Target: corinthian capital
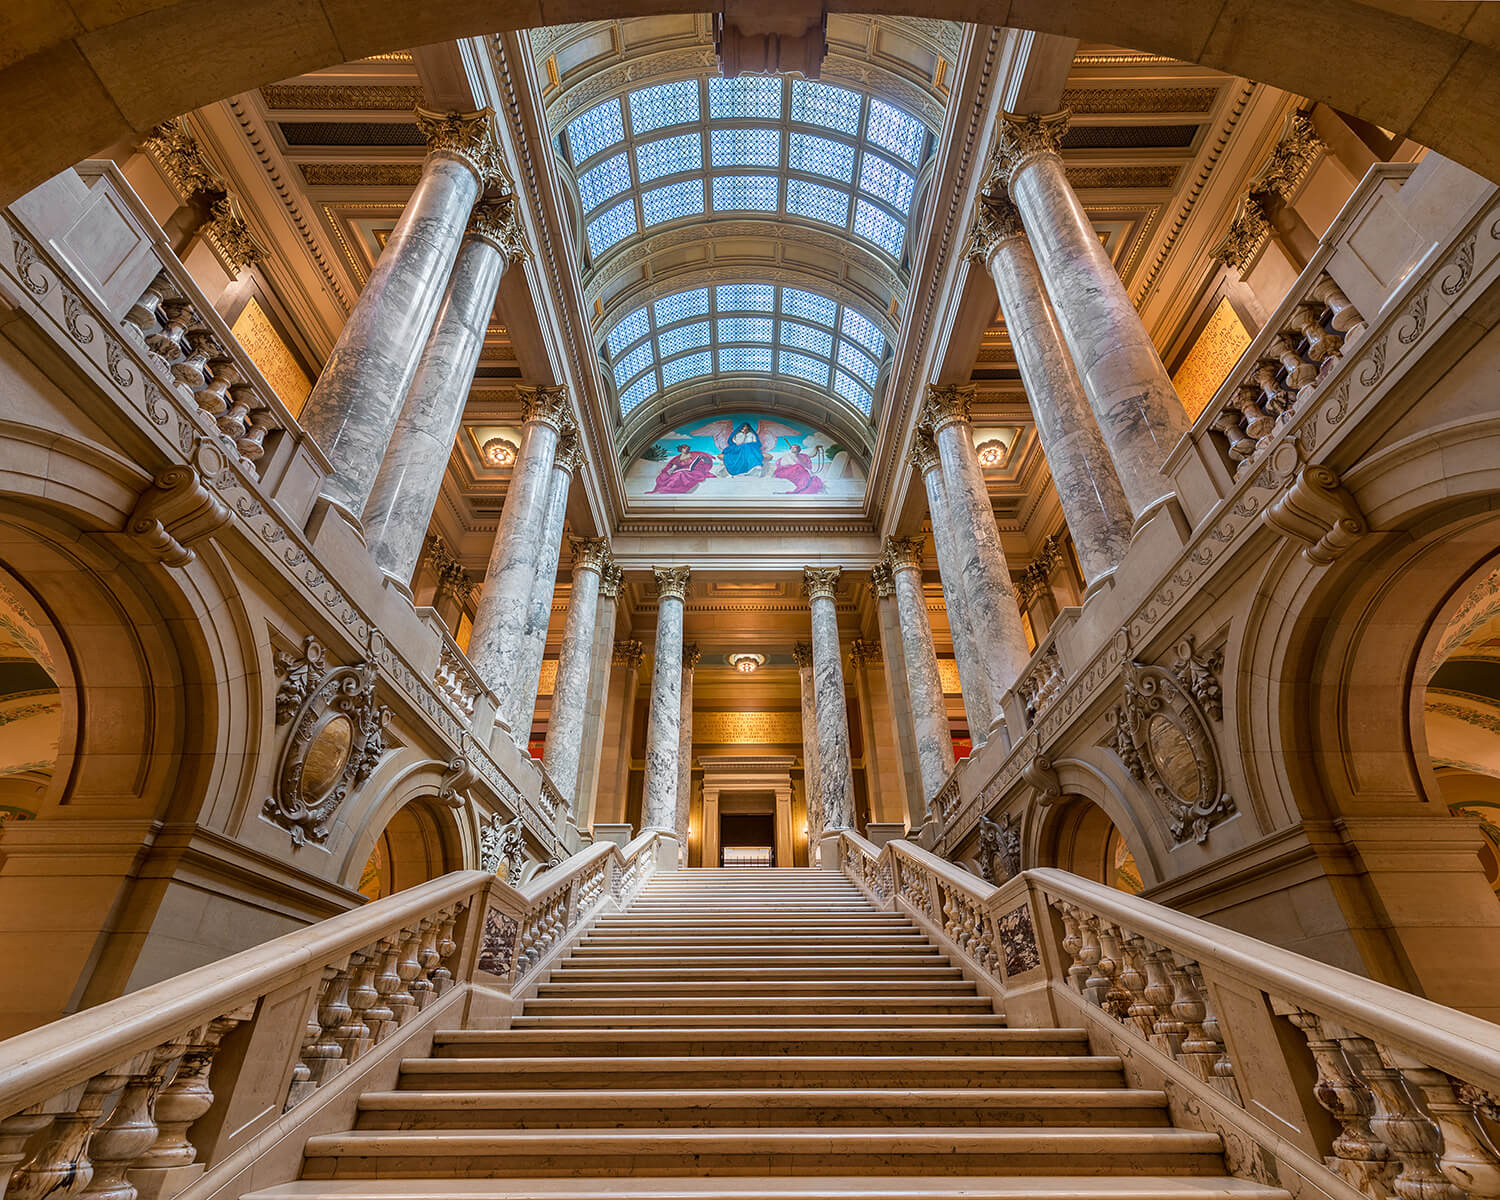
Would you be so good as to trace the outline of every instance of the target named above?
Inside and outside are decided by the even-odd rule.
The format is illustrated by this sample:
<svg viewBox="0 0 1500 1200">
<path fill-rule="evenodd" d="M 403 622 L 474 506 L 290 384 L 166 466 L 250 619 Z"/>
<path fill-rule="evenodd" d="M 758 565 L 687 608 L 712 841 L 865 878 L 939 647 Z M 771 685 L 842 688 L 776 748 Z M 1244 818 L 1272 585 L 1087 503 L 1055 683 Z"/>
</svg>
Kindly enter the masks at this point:
<svg viewBox="0 0 1500 1200">
<path fill-rule="evenodd" d="M 471 168 L 480 180 L 482 191 L 510 186 L 493 133 L 493 110 L 487 107 L 474 112 L 438 111 L 418 106 L 415 111 L 418 126 L 427 142 L 429 155 L 439 154 L 458 159 Z"/>
<path fill-rule="evenodd" d="M 581 570 L 592 570 L 603 576 L 611 562 L 607 538 L 582 538 L 570 536 L 569 541 L 572 558 L 572 568 L 575 573 Z"/>
<path fill-rule="evenodd" d="M 886 539 L 882 561 L 893 575 L 903 570 L 921 570 L 922 541 L 918 538 L 891 536 Z"/>
<path fill-rule="evenodd" d="M 856 638 L 851 642 L 850 651 L 851 664 L 857 668 L 868 664 L 881 662 L 882 658 L 880 644 L 861 638 Z"/>
<path fill-rule="evenodd" d="M 685 599 L 691 571 L 689 566 L 664 568 L 654 566 L 653 570 L 659 598 L 674 597 Z"/>
<path fill-rule="evenodd" d="M 889 564 L 884 561 L 879 561 L 871 568 L 870 577 L 870 587 L 878 599 L 891 598 L 894 594 L 894 582 Z"/>
<path fill-rule="evenodd" d="M 929 384 L 920 419 L 931 428 L 934 435 L 951 424 L 970 421 L 972 404 L 975 392 L 974 385 L 946 384 Z"/>
<path fill-rule="evenodd" d="M 798 642 L 793 648 L 793 659 L 799 669 L 810 669 L 813 661 L 810 644 Z"/>
<path fill-rule="evenodd" d="M 996 187 L 980 194 L 966 249 L 967 256 L 986 265 L 997 249 L 1007 240 L 1024 236 L 1024 230 L 1020 216 L 1009 196 L 1002 188 Z"/>
<path fill-rule="evenodd" d="M 634 639 L 615 641 L 613 649 L 613 660 L 616 664 L 637 668 L 642 664 L 644 653 L 644 647 L 640 641 Z"/>
<path fill-rule="evenodd" d="M 701 658 L 701 651 L 696 643 L 691 643 L 683 646 L 683 669 L 690 671 L 695 669 Z"/>
<path fill-rule="evenodd" d="M 822 568 L 812 567 L 804 567 L 803 595 L 809 601 L 820 598 L 834 599 L 841 569 L 837 567 Z"/>
<path fill-rule="evenodd" d="M 519 385 L 517 389 L 522 406 L 522 424 L 534 421 L 540 421 L 550 425 L 560 434 L 574 427 L 566 386 L 537 386 Z"/>
<path fill-rule="evenodd" d="M 512 265 L 529 256 L 516 215 L 516 199 L 512 193 L 498 196 L 482 198 L 476 205 L 469 218 L 468 233 L 489 243 Z"/>
<path fill-rule="evenodd" d="M 581 441 L 575 428 L 571 427 L 571 421 L 559 439 L 554 458 L 554 467 L 561 469 L 571 475 L 582 463 Z"/>
<path fill-rule="evenodd" d="M 1047 155 L 1060 156 L 1062 141 L 1071 117 L 1071 111 L 1065 109 L 1051 114 L 1019 114 L 1002 113 L 993 173 L 1007 188 L 1017 171 L 1039 157 Z"/>
<path fill-rule="evenodd" d="M 623 581 L 623 569 L 616 563 L 611 561 L 605 568 L 601 574 L 600 593 L 601 598 L 612 600 L 618 598 Z"/>
<path fill-rule="evenodd" d="M 924 477 L 929 471 L 939 468 L 940 463 L 938 451 L 931 430 L 919 424 L 915 431 L 909 457 L 910 464 Z"/>
</svg>

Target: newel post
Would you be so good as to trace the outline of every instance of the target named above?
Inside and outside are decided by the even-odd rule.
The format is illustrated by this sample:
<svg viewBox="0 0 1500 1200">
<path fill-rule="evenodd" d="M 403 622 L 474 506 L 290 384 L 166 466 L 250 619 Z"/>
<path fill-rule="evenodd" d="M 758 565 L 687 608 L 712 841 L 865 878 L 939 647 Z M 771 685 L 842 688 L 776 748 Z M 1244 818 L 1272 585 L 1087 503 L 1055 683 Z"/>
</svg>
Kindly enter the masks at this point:
<svg viewBox="0 0 1500 1200">
<path fill-rule="evenodd" d="M 995 933 L 999 966 L 1004 978 L 1005 1008 L 1008 1024 L 1020 1027 L 1040 1027 L 1057 1024 L 1059 1017 L 1052 995 L 1053 980 L 1061 978 L 1053 921 L 1044 896 L 1024 874 L 1002 883 L 986 905 Z"/>
</svg>

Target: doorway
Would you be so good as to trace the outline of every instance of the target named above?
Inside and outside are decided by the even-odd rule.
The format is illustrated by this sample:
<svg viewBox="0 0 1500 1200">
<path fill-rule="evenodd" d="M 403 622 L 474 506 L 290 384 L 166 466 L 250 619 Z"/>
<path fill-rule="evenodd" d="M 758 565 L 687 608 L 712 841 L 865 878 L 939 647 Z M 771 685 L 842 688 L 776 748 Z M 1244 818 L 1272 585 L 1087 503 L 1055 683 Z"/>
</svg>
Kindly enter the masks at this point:
<svg viewBox="0 0 1500 1200">
<path fill-rule="evenodd" d="M 776 865 L 774 813 L 768 811 L 763 813 L 725 812 L 720 815 L 720 865 L 727 867 L 767 867 Z"/>
</svg>

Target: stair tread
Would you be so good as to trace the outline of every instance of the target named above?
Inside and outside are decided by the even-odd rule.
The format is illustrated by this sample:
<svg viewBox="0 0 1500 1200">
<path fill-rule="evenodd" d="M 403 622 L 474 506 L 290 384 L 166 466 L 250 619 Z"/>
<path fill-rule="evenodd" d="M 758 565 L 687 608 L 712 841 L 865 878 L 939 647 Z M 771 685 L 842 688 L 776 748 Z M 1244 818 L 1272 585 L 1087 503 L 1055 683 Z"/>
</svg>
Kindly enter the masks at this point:
<svg viewBox="0 0 1500 1200">
<path fill-rule="evenodd" d="M 359 1107 L 386 1110 L 419 1107 L 462 1108 L 474 1105 L 538 1106 L 567 1107 L 590 1101 L 622 1101 L 628 1099 L 664 1108 L 750 1102 L 780 1104 L 815 1102 L 819 1104 L 873 1102 L 891 1105 L 970 1102 L 975 1105 L 1019 1107 L 1066 1107 L 1087 1103 L 1113 1107 L 1154 1108 L 1166 1104 L 1165 1092 L 1144 1089 L 1118 1088 L 994 1088 L 972 1087 L 936 1088 L 778 1088 L 673 1089 L 665 1094 L 659 1089 L 588 1089 L 408 1091 L 367 1092 L 360 1097 Z"/>
<path fill-rule="evenodd" d="M 1218 1134 L 1187 1129 L 1095 1126 L 1077 1127 L 945 1127 L 857 1126 L 819 1128 L 766 1126 L 749 1128 L 612 1128 L 527 1129 L 355 1130 L 311 1135 L 306 1142 L 307 1155 L 366 1152 L 387 1143 L 397 1148 L 424 1142 L 428 1153 L 438 1147 L 454 1153 L 481 1143 L 585 1142 L 616 1143 L 647 1139 L 676 1143 L 772 1141 L 784 1147 L 866 1142 L 880 1147 L 883 1153 L 894 1152 L 904 1142 L 938 1145 L 952 1151 L 968 1144 L 1008 1143 L 1012 1153 L 1024 1153 L 1028 1147 L 1091 1142 L 1094 1149 L 1107 1151 L 1142 1147 L 1175 1152 L 1217 1153 L 1223 1144 Z"/>
</svg>

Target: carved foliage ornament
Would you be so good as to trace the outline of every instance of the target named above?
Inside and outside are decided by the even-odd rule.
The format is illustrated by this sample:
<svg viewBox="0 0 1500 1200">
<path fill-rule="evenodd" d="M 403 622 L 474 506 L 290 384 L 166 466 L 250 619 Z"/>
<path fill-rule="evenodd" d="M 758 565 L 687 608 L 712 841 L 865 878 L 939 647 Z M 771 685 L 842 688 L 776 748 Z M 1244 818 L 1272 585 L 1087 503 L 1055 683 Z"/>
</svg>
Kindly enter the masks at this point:
<svg viewBox="0 0 1500 1200">
<path fill-rule="evenodd" d="M 384 751 L 383 731 L 389 720 L 390 710 L 375 699 L 377 668 L 367 661 L 328 669 L 324 649 L 316 639 L 309 636 L 300 655 L 277 653 L 276 668 L 283 681 L 276 692 L 276 723 L 292 725 L 275 776 L 275 794 L 264 802 L 263 816 L 290 833 L 294 845 L 325 842 L 330 821 L 348 795 L 367 780 Z"/>
<path fill-rule="evenodd" d="M 804 597 L 810 601 L 821 598 L 832 600 L 836 598 L 836 589 L 841 570 L 837 567 L 826 568 L 812 567 L 804 567 L 803 590 Z"/>
<path fill-rule="evenodd" d="M 971 259 L 985 264 L 1004 241 L 1025 235 L 1020 215 L 1006 192 L 998 187 L 980 194 L 965 253 Z"/>
<path fill-rule="evenodd" d="M 665 568 L 654 566 L 653 571 L 659 598 L 676 597 L 681 600 L 685 598 L 692 568 L 686 566 Z"/>
<path fill-rule="evenodd" d="M 507 822 L 497 812 L 479 824 L 480 869 L 503 877 L 511 887 L 519 886 L 525 866 L 525 844 L 522 829 L 522 818 L 518 816 Z"/>
<path fill-rule="evenodd" d="M 1046 155 L 1059 156 L 1072 113 L 1065 109 L 1048 115 L 1002 113 L 990 185 L 997 183 L 1008 188 L 1015 173 L 1035 158 Z"/>
<path fill-rule="evenodd" d="M 981 875 L 988 883 L 1001 885 L 1021 871 L 1021 851 L 1020 824 L 1007 812 L 999 823 L 981 815 L 979 823 L 979 850 L 978 863 Z"/>
<path fill-rule="evenodd" d="M 920 421 L 935 435 L 950 424 L 970 421 L 975 391 L 974 385 L 944 384 L 928 384 Z"/>
<path fill-rule="evenodd" d="M 1216 673 L 1220 656 L 1197 656 L 1189 638 L 1179 645 L 1176 671 L 1142 663 L 1127 656 L 1123 658 L 1124 698 L 1110 714 L 1115 751 L 1131 775 L 1144 784 L 1167 818 L 1175 843 L 1204 842 L 1213 826 L 1236 812 L 1233 799 L 1223 790 L 1223 770 L 1208 721 L 1221 713 L 1221 692 Z"/>
<path fill-rule="evenodd" d="M 516 214 L 516 200 L 513 194 L 480 199 L 471 214 L 468 229 L 470 233 L 490 243 L 512 265 L 525 260 L 528 255 Z"/>
<path fill-rule="evenodd" d="M 511 189 L 494 136 L 492 109 L 488 108 L 468 113 L 435 111 L 418 106 L 415 110 L 417 124 L 428 145 L 429 153 L 440 153 L 459 159 L 468 165 L 480 179 L 482 190 Z"/>
</svg>

